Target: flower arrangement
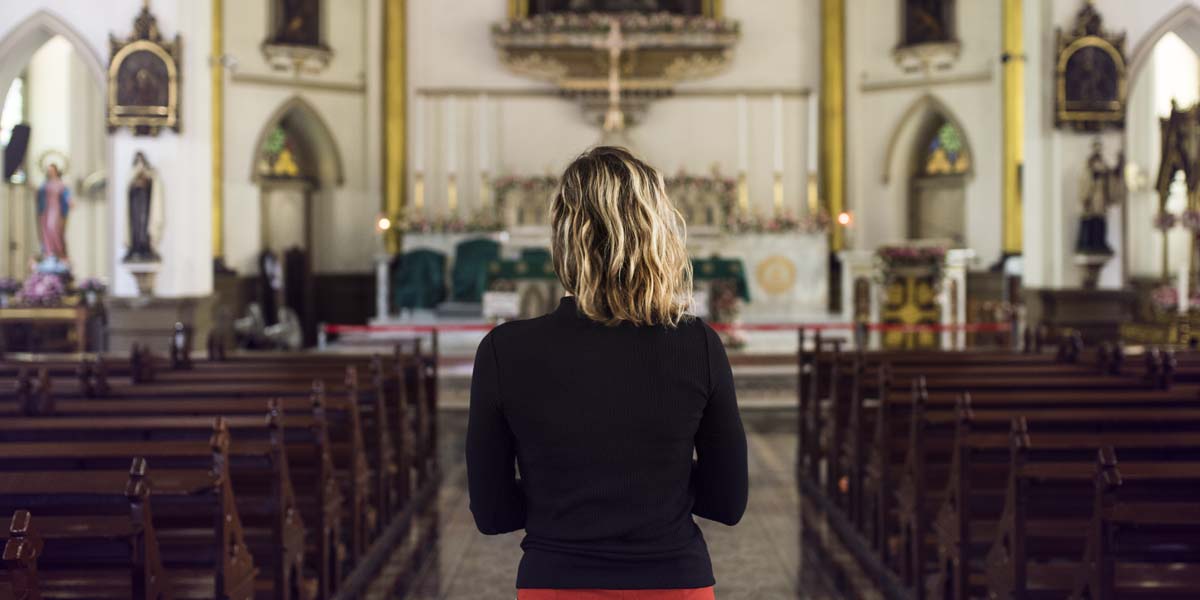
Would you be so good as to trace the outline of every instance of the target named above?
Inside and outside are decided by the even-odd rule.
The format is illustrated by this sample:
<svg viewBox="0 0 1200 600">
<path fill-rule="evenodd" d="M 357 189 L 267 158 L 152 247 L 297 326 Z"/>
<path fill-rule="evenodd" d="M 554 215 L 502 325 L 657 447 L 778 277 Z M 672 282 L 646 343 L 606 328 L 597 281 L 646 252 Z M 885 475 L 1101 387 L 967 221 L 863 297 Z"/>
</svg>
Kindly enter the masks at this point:
<svg viewBox="0 0 1200 600">
<path fill-rule="evenodd" d="M 87 293 L 103 294 L 107 288 L 104 282 L 98 278 L 90 277 L 83 280 L 78 286 L 79 291 Z"/>
<path fill-rule="evenodd" d="M 876 252 L 876 256 L 885 285 L 889 284 L 897 269 L 916 268 L 928 269 L 932 280 L 935 286 L 940 286 L 943 279 L 942 275 L 947 249 L 940 246 L 882 246 Z"/>
<path fill-rule="evenodd" d="M 34 272 L 24 283 L 17 296 L 18 302 L 24 305 L 34 307 L 47 307 L 56 306 L 62 303 L 66 290 L 62 278 L 56 274 L 40 272 Z"/>
<path fill-rule="evenodd" d="M 798 217 L 788 210 L 778 214 L 765 217 L 757 214 L 748 215 L 733 213 L 726 218 L 725 228 L 727 232 L 736 234 L 753 233 L 776 233 L 791 232 L 816 233 L 828 230 L 830 222 L 828 216 L 822 213 L 806 215 Z"/>
<path fill-rule="evenodd" d="M 1180 222 L 1184 228 L 1194 233 L 1200 233 L 1200 210 L 1192 209 L 1188 209 L 1181 215 Z"/>
<path fill-rule="evenodd" d="M 10 277 L 2 277 L 0 280 L 0 295 L 10 295 L 15 294 L 21 290 L 21 283 L 15 279 Z"/>
<path fill-rule="evenodd" d="M 1153 225 L 1155 229 L 1165 232 L 1173 228 L 1177 223 L 1177 217 L 1172 213 L 1165 211 L 1161 211 L 1154 216 Z"/>
<path fill-rule="evenodd" d="M 503 224 L 497 216 L 490 211 L 479 211 L 465 218 L 460 215 L 451 215 L 430 217 L 425 215 L 408 215 L 401 224 L 402 230 L 408 233 L 470 233 L 499 231 L 503 229 Z"/>
<path fill-rule="evenodd" d="M 736 21 L 700 16 L 677 15 L 668 12 L 648 13 L 594 13 L 555 13 L 536 15 L 532 17 L 502 21 L 493 26 L 493 34 L 607 34 L 614 20 L 619 21 L 622 31 L 626 33 L 707 34 L 738 35 L 740 28 Z"/>
<path fill-rule="evenodd" d="M 1164 284 L 1153 289 L 1150 297 L 1152 305 L 1161 312 L 1169 312 L 1175 310 L 1179 305 L 1179 294 L 1177 288 L 1171 285 Z"/>
</svg>

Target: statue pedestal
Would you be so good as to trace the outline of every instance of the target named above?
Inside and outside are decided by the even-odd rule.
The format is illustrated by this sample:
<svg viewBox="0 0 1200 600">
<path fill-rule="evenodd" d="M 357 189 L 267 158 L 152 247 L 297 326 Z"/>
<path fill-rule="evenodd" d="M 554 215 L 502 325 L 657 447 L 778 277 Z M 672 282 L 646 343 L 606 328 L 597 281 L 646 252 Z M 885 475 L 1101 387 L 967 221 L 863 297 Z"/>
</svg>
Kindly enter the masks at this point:
<svg viewBox="0 0 1200 600">
<path fill-rule="evenodd" d="M 110 297 L 105 300 L 105 309 L 108 316 L 108 351 L 120 354 L 127 354 L 135 343 L 148 345 L 154 353 L 167 357 L 177 324 L 183 324 L 193 330 L 192 344 L 195 351 L 203 350 L 207 337 L 213 326 L 213 307 L 216 301 L 213 296 L 190 298 L 116 298 Z"/>
<path fill-rule="evenodd" d="M 161 263 L 155 262 L 133 262 L 124 264 L 134 278 L 137 286 L 139 298 L 147 299 L 154 295 L 153 293 L 157 275 L 161 267 Z"/>
</svg>

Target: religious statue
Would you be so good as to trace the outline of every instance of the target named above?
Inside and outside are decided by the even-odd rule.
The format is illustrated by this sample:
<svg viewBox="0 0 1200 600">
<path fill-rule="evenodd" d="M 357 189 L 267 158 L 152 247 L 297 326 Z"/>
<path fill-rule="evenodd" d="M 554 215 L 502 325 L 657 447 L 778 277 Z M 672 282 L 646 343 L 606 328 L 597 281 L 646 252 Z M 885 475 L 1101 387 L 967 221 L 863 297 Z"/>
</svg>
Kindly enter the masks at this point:
<svg viewBox="0 0 1200 600">
<path fill-rule="evenodd" d="M 307 46 L 320 46 L 320 11 L 319 0 L 277 0 L 276 8 L 277 14 L 277 23 L 274 42 L 282 44 L 289 44 Z"/>
<path fill-rule="evenodd" d="M 1085 184 L 1075 252 L 1075 263 L 1084 269 L 1082 284 L 1085 289 L 1097 289 L 1100 271 L 1115 253 L 1108 242 L 1107 213 L 1110 208 L 1124 201 L 1126 191 L 1124 180 L 1125 167 L 1123 153 L 1118 153 L 1116 164 L 1110 167 L 1103 157 L 1103 147 L 1099 139 L 1093 143 L 1093 151 L 1087 162 L 1087 178 Z"/>
<path fill-rule="evenodd" d="M 906 0 L 905 4 L 904 29 L 904 39 L 902 45 L 906 46 L 953 41 L 953 0 Z"/>
<path fill-rule="evenodd" d="M 149 164 L 144 154 L 139 151 L 134 155 L 133 170 L 128 187 L 128 227 L 126 241 L 127 251 L 123 262 L 158 262 L 160 258 L 155 248 L 162 235 L 163 223 L 163 205 L 161 191 L 156 172 Z"/>
<path fill-rule="evenodd" d="M 38 270 L 63 272 L 67 270 L 68 259 L 65 236 L 67 218 L 72 206 L 70 192 L 63 181 L 57 164 L 51 162 L 45 170 L 46 178 L 37 193 L 37 213 L 38 233 L 41 250 L 41 257 Z"/>
</svg>

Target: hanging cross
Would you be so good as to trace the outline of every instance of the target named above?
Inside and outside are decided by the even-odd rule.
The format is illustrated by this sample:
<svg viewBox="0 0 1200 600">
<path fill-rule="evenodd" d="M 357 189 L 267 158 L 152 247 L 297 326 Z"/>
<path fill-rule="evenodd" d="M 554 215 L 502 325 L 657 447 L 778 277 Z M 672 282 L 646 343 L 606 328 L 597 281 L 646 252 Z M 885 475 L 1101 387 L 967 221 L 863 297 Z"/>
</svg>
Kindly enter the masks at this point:
<svg viewBox="0 0 1200 600">
<path fill-rule="evenodd" d="M 611 18 L 609 33 L 604 44 L 599 47 L 609 50 L 609 73 L 608 82 L 609 104 L 605 117 L 603 127 L 606 132 L 617 132 L 625 129 L 625 117 L 620 105 L 621 92 L 620 75 L 620 58 L 625 42 L 622 33 L 619 19 Z"/>
</svg>

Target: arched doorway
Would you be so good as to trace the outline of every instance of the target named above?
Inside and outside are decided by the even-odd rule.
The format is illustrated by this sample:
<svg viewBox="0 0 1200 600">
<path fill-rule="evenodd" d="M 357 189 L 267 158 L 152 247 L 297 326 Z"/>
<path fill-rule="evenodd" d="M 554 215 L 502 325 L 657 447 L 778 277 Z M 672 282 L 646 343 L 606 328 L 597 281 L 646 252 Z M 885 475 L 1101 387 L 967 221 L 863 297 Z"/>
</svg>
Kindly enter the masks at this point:
<svg viewBox="0 0 1200 600">
<path fill-rule="evenodd" d="M 315 310 L 312 266 L 321 251 L 313 233 L 319 216 L 327 210 L 335 189 L 343 180 L 341 159 L 330 130 L 313 106 L 300 97 L 294 97 L 280 106 L 259 135 L 251 169 L 251 178 L 258 187 L 258 248 L 261 253 L 270 252 L 278 259 L 282 269 L 280 302 L 294 311 L 299 319 L 308 343 L 315 342 Z"/>
<path fill-rule="evenodd" d="M 1164 270 L 1172 277 L 1178 274 L 1191 251 L 1191 233 L 1179 226 L 1164 231 L 1156 226 L 1161 201 L 1155 187 L 1161 164 L 1161 130 L 1160 119 L 1170 114 L 1172 100 L 1182 108 L 1200 103 L 1200 9 L 1187 4 L 1167 17 L 1138 45 L 1132 56 L 1125 136 L 1128 194 L 1126 210 L 1127 256 L 1128 276 L 1135 285 L 1152 285 L 1162 280 Z M 1182 180 L 1176 180 L 1170 187 L 1166 210 L 1177 217 L 1189 208 L 1187 190 Z"/>
<path fill-rule="evenodd" d="M 0 42 L 0 106 L 0 145 L 8 146 L 18 126 L 29 126 L 27 152 L 13 178 L 0 184 L 0 277 L 25 278 L 31 264 L 42 252 L 38 234 L 36 194 L 51 163 L 63 171 L 63 179 L 74 200 L 66 220 L 66 254 L 75 278 L 96 277 L 111 281 L 112 267 L 111 215 L 107 195 L 109 168 L 109 142 L 104 123 L 104 65 L 78 33 L 50 12 L 41 11 L 29 17 Z"/>
</svg>

